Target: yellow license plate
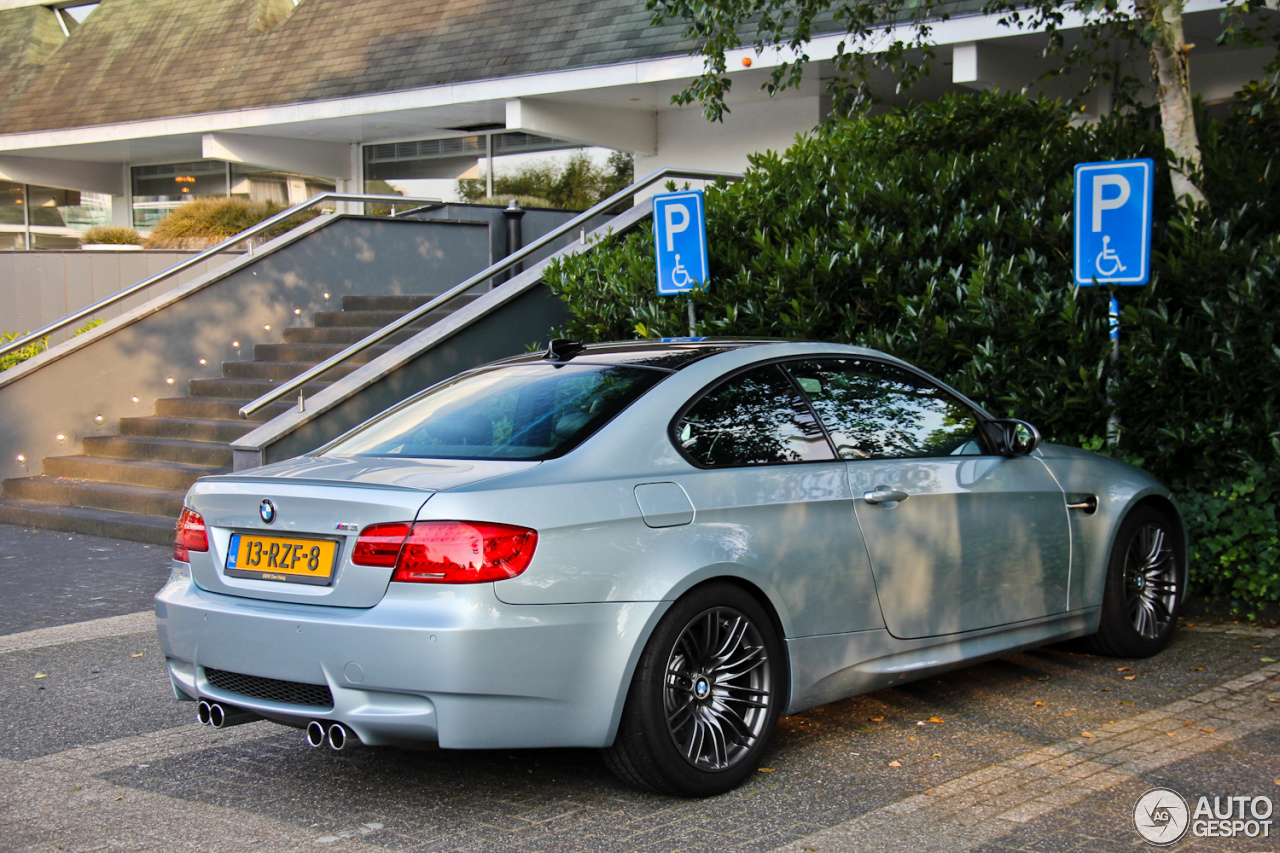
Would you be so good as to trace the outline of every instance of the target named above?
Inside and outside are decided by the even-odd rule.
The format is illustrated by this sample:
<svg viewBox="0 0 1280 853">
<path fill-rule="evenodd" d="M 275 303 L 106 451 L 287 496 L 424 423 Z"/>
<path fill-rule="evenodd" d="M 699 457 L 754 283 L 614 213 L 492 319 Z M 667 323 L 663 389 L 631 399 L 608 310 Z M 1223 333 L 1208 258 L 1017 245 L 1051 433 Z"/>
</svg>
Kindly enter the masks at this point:
<svg viewBox="0 0 1280 853">
<path fill-rule="evenodd" d="M 236 533 L 231 537 L 225 573 L 230 576 L 320 585 L 326 585 L 331 582 L 337 551 L 337 542 L 331 540 L 270 536 Z"/>
</svg>

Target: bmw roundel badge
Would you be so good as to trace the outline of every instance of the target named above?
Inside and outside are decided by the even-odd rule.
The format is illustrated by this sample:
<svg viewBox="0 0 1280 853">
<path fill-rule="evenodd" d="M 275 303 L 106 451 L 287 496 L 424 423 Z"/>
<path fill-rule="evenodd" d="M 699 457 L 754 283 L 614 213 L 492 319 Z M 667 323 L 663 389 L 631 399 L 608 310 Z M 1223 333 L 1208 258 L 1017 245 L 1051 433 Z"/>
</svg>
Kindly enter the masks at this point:
<svg viewBox="0 0 1280 853">
<path fill-rule="evenodd" d="M 277 511 L 273 502 L 269 499 L 263 499 L 259 508 L 259 513 L 263 522 L 267 524 L 272 524 L 275 520 L 277 515 Z"/>
</svg>

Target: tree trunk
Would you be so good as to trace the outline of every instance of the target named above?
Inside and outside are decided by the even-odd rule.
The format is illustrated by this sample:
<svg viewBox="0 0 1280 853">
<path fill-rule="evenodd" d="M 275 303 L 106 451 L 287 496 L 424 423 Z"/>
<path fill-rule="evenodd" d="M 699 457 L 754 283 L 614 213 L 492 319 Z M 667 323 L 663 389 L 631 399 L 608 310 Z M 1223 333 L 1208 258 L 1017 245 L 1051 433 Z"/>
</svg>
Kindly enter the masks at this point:
<svg viewBox="0 0 1280 853">
<path fill-rule="evenodd" d="M 1166 148 L 1173 154 L 1170 164 L 1173 189 L 1179 204 L 1207 204 L 1207 199 L 1192 178 L 1201 173 L 1201 155 L 1194 119 L 1189 77 L 1189 53 L 1193 45 L 1186 45 L 1182 18 L 1183 0 L 1137 0 L 1137 10 L 1143 19 L 1157 34 L 1151 48 L 1151 59 L 1161 114 L 1161 121 Z"/>
</svg>

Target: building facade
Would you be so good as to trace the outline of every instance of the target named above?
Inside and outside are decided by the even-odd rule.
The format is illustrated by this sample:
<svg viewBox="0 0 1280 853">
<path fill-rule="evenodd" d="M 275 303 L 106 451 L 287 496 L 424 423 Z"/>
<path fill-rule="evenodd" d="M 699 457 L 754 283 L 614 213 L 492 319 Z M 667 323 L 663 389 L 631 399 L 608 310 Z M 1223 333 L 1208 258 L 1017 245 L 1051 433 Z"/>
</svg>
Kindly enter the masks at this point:
<svg viewBox="0 0 1280 853">
<path fill-rule="evenodd" d="M 562 0 L 554 3 L 439 0 L 103 0 L 99 3 L 0 0 L 0 100 L 0 249 L 62 248 L 87 226 L 107 222 L 146 229 L 168 210 L 193 197 L 215 195 L 295 203 L 327 188 L 351 193 L 392 186 L 409 196 L 437 196 L 458 178 L 492 176 L 505 158 L 582 146 L 632 152 L 638 176 L 665 166 L 737 171 L 752 152 L 784 149 L 825 115 L 824 81 L 840 36 L 818 36 L 806 51 L 812 61 L 802 86 L 770 98 L 759 87 L 783 54 L 743 49 L 728 56 L 733 86 L 725 121 L 708 123 L 698 107 L 674 107 L 669 100 L 702 69 L 679 25 L 654 26 L 642 0 Z M 964 88 L 1022 88 L 1047 66 L 1039 54 L 1043 38 L 1003 27 L 971 0 L 959 0 L 950 19 L 935 26 L 939 67 L 912 95 L 921 99 Z M 1214 47 L 1220 1 L 1191 0 L 1185 5 L 1188 41 L 1197 41 L 1192 86 L 1208 102 L 1223 101 L 1258 73 L 1270 55 L 1263 51 L 1231 51 Z M 1085 116 L 1109 109 L 1106 93 L 1094 94 Z M 1058 81 L 1056 93 L 1069 95 L 1073 80 Z"/>
</svg>

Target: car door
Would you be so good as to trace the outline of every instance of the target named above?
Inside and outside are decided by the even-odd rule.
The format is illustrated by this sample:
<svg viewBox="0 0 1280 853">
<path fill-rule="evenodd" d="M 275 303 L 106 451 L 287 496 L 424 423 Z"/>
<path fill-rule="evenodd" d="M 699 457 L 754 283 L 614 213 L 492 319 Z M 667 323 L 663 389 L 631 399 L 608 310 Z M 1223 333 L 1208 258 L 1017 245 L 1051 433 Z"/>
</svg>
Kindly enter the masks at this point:
<svg viewBox="0 0 1280 853">
<path fill-rule="evenodd" d="M 749 576 L 759 577 L 780 596 L 794 636 L 833 634 L 881 627 L 865 546 L 855 525 L 849 524 L 848 476 L 803 396 L 777 364 L 765 364 L 731 376 L 691 401 L 673 423 L 672 437 L 680 451 L 698 470 L 674 478 L 687 494 L 697 514 L 692 531 L 696 548 L 706 552 L 703 558 L 737 566 Z"/>
<path fill-rule="evenodd" d="M 982 629 L 1041 617 L 1065 610 L 1071 561 L 1068 511 L 1063 493 L 1043 463 L 1036 456 L 1006 457 L 993 453 L 973 408 L 925 377 L 897 365 L 868 358 L 833 358 L 788 363 L 787 369 L 810 400 L 847 467 L 854 513 L 865 540 L 886 627 L 897 638 L 922 638 Z"/>
</svg>

